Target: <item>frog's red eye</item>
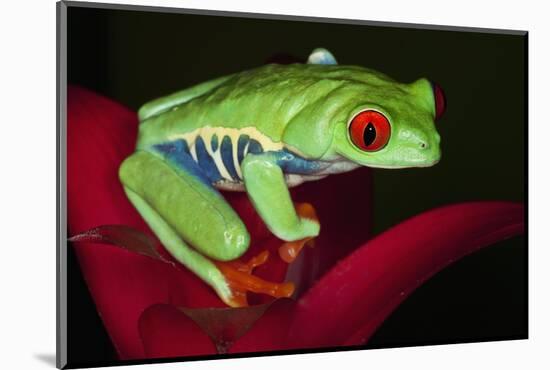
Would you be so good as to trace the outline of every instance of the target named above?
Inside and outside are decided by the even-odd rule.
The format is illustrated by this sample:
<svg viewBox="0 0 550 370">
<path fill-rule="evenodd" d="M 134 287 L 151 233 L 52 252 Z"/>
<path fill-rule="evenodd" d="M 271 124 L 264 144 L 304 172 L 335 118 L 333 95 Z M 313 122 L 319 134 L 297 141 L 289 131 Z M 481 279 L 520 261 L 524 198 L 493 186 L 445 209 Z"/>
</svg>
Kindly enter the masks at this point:
<svg viewBox="0 0 550 370">
<path fill-rule="evenodd" d="M 436 121 L 438 119 L 442 116 L 446 109 L 446 97 L 444 92 L 442 88 L 437 84 L 433 82 L 431 82 L 434 97 L 435 105 L 435 117 Z"/>
<path fill-rule="evenodd" d="M 372 110 L 368 110 L 359 113 L 353 118 L 349 127 L 349 131 L 352 142 L 359 148 L 365 151 L 373 152 L 381 149 L 389 142 L 391 128 L 388 120 L 382 113 Z"/>
</svg>

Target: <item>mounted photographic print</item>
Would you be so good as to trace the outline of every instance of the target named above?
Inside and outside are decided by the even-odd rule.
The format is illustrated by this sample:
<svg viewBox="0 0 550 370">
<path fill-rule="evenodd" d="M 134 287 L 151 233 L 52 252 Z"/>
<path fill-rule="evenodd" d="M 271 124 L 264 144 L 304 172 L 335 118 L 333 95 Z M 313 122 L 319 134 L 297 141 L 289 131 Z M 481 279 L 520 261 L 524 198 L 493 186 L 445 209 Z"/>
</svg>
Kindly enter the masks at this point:
<svg viewBox="0 0 550 370">
<path fill-rule="evenodd" d="M 527 32 L 164 8 L 64 2 L 58 3 L 59 61 L 58 66 L 60 189 L 58 268 L 58 367 L 82 367 L 395 347 L 527 338 L 527 244 L 526 240 L 527 125 Z"/>
</svg>

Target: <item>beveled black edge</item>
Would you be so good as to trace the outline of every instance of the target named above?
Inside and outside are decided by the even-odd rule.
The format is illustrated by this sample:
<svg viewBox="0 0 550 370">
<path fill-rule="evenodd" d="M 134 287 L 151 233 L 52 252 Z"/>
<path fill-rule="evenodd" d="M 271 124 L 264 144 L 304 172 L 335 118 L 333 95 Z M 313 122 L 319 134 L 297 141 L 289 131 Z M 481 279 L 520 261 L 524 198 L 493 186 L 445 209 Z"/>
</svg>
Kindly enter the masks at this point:
<svg viewBox="0 0 550 370">
<path fill-rule="evenodd" d="M 524 35 L 528 32 L 524 30 L 500 29 L 455 26 L 412 23 L 378 21 L 355 19 L 343 19 L 323 17 L 278 14 L 260 13 L 202 9 L 180 8 L 141 5 L 121 4 L 90 2 L 69 1 L 62 0 L 67 6 L 85 8 L 96 8 L 112 10 L 126 10 L 169 13 L 217 16 L 277 20 L 302 21 L 322 23 L 327 23 L 357 25 L 379 26 L 397 28 L 405 28 L 425 30 L 431 30 L 482 33 L 510 35 Z"/>
<path fill-rule="evenodd" d="M 524 128 L 524 194 L 524 214 L 525 230 L 524 234 L 525 240 L 525 265 L 525 275 L 526 287 L 525 292 L 526 316 L 525 321 L 527 339 L 529 336 L 529 213 L 529 191 L 528 187 L 529 183 L 529 164 L 528 160 L 529 154 L 529 84 L 529 32 L 526 32 L 524 36 L 524 94 L 524 113 L 525 117 Z"/>
<path fill-rule="evenodd" d="M 56 228 L 57 232 L 56 239 L 56 367 L 61 369 L 67 366 L 68 357 L 67 348 L 67 247 L 66 176 L 66 124 L 67 52 L 67 4 L 62 1 L 56 3 L 56 180 Z"/>
</svg>

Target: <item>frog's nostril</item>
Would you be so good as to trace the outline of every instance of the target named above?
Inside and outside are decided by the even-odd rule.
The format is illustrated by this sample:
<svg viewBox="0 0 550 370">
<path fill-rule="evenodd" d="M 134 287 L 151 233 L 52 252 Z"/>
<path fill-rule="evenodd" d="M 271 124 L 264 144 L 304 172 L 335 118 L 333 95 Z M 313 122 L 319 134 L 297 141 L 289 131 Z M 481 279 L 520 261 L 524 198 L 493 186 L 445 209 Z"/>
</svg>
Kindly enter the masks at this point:
<svg viewBox="0 0 550 370">
<path fill-rule="evenodd" d="M 425 142 L 421 142 L 420 144 L 420 148 L 423 149 L 427 148 L 427 144 Z"/>
</svg>

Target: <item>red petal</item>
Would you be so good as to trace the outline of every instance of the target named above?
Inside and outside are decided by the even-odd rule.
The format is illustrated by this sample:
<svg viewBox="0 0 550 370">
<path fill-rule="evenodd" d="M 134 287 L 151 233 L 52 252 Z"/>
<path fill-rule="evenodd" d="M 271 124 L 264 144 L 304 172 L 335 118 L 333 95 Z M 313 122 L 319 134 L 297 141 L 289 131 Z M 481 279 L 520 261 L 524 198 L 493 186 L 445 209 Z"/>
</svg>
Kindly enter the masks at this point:
<svg viewBox="0 0 550 370">
<path fill-rule="evenodd" d="M 86 90 L 76 87 L 69 87 L 68 95 L 67 170 L 68 223 L 69 235 L 105 224 L 119 224 L 131 226 L 153 235 L 127 199 L 118 180 L 118 165 L 134 150 L 137 128 L 136 114 L 120 105 Z M 144 309 L 155 303 L 172 303 L 185 306 L 212 306 L 221 305 L 220 300 L 207 285 L 184 268 L 175 268 L 148 258 L 111 246 L 88 244 L 75 248 L 83 274 L 100 315 L 121 358 L 142 358 L 144 354 L 137 327 L 138 318 Z"/>
<path fill-rule="evenodd" d="M 139 329 L 145 350 L 145 354 L 147 358 L 164 358 L 199 355 L 216 354 L 216 350 L 214 344 L 205 332 L 192 320 L 174 306 L 165 304 L 160 304 L 149 307 L 144 311 L 139 320 Z"/>
<path fill-rule="evenodd" d="M 230 347 L 229 353 L 272 351 L 282 350 L 287 349 L 287 344 L 286 340 L 288 333 L 289 327 L 296 304 L 296 302 L 290 299 L 279 299 L 274 302 L 265 313 L 251 329 Z"/>
<path fill-rule="evenodd" d="M 68 240 L 73 243 L 95 243 L 100 244 L 115 245 L 124 249 L 164 262 L 171 263 L 160 254 L 158 250 L 158 241 L 151 236 L 135 229 L 121 225 L 105 225 L 71 236 Z"/>
<path fill-rule="evenodd" d="M 447 206 L 423 213 L 396 226 L 372 240 L 340 262 L 331 270 L 300 300 L 291 329 L 289 345 L 295 348 L 363 344 L 389 314 L 415 289 L 434 274 L 456 260 L 485 246 L 523 232 L 523 204 L 503 202 L 477 202 Z"/>
<path fill-rule="evenodd" d="M 287 299 L 280 299 L 270 303 L 242 308 L 208 308 L 194 309 L 180 308 L 170 305 L 154 305 L 144 311 L 139 320 L 139 329 L 145 348 L 145 352 L 148 357 L 161 358 L 190 356 L 231 352 L 247 352 L 276 350 L 283 348 L 283 341 L 286 336 L 290 317 L 289 313 L 293 306 L 294 301 Z"/>
<path fill-rule="evenodd" d="M 123 159 L 133 152 L 137 133 L 137 118 L 135 114 L 121 105 L 81 88 L 69 86 L 68 92 L 67 167 L 68 215 L 70 231 L 73 233 L 90 229 L 105 224 L 123 224 L 137 228 L 143 231 L 148 231 L 145 224 L 127 200 L 118 179 L 118 168 Z"/>
</svg>

